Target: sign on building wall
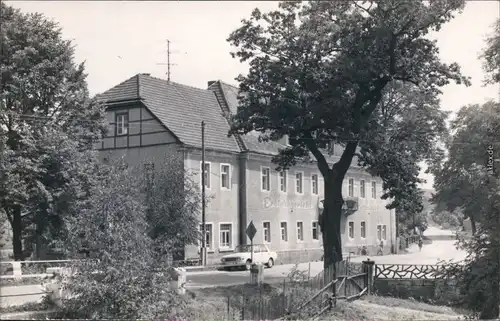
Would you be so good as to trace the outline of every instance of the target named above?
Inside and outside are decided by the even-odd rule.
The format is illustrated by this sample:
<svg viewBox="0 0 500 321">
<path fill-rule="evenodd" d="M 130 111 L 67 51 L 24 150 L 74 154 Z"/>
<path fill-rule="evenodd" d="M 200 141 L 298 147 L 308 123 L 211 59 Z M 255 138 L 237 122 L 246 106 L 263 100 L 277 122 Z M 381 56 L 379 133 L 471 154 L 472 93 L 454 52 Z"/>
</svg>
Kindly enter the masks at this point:
<svg viewBox="0 0 500 321">
<path fill-rule="evenodd" d="M 266 209 L 275 208 L 279 208 L 302 209 L 311 209 L 315 208 L 310 200 L 295 200 L 279 199 L 275 199 L 268 197 L 266 197 L 263 201 L 263 207 Z"/>
</svg>

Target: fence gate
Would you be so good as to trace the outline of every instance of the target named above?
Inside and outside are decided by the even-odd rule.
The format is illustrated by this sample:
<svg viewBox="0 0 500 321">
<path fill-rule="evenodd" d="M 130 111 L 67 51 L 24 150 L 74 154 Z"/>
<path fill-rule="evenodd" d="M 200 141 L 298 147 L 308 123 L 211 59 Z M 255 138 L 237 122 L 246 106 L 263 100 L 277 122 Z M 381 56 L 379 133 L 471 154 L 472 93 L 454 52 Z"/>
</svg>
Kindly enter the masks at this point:
<svg viewBox="0 0 500 321">
<path fill-rule="evenodd" d="M 326 269 L 316 277 L 322 278 L 325 281 L 318 280 L 324 286 L 317 291 L 312 297 L 298 307 L 296 314 L 301 317 L 318 317 L 335 306 L 337 300 L 353 300 L 359 298 L 367 292 L 368 288 L 368 274 L 362 263 L 354 263 L 347 261 L 336 262 L 336 265 Z"/>
</svg>

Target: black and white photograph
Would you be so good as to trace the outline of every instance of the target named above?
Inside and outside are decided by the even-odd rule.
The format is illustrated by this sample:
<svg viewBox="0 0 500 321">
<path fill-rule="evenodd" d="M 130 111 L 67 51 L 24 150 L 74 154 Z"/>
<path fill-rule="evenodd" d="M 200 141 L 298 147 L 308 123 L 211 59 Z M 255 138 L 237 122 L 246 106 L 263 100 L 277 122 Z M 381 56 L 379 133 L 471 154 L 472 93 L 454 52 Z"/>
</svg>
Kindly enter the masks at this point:
<svg viewBox="0 0 500 321">
<path fill-rule="evenodd" d="M 229 1 L 43 1 L 6 0 L 0 6 L 0 320 L 160 320 L 164 321 L 301 320 L 500 320 L 500 1 L 431 0 Z"/>
</svg>

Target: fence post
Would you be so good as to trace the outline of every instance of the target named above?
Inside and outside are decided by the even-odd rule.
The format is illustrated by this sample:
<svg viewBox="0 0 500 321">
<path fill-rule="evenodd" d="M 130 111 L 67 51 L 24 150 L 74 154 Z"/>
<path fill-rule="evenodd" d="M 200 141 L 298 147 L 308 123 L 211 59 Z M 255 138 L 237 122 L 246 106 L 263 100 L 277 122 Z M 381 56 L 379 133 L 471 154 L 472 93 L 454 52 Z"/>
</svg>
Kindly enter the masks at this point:
<svg viewBox="0 0 500 321">
<path fill-rule="evenodd" d="M 374 278 L 374 272 L 375 262 L 370 260 L 369 257 L 367 260 L 362 262 L 363 264 L 363 273 L 365 273 L 365 284 L 367 288 L 367 294 L 369 295 L 373 294 Z"/>
<path fill-rule="evenodd" d="M 286 279 L 284 279 L 283 282 L 283 291 L 282 296 L 283 294 L 282 305 L 283 309 L 282 314 L 286 314 L 287 310 L 286 292 Z"/>
<path fill-rule="evenodd" d="M 242 300 L 241 315 L 241 320 L 245 320 L 245 298 L 242 294 Z"/>
<path fill-rule="evenodd" d="M 232 319 L 231 318 L 230 311 L 230 296 L 228 296 L 227 299 L 227 310 L 228 320 Z"/>
<path fill-rule="evenodd" d="M 18 280 L 22 279 L 22 271 L 21 262 L 17 261 L 13 261 L 15 262 L 12 262 L 13 272 L 14 279 Z"/>
</svg>

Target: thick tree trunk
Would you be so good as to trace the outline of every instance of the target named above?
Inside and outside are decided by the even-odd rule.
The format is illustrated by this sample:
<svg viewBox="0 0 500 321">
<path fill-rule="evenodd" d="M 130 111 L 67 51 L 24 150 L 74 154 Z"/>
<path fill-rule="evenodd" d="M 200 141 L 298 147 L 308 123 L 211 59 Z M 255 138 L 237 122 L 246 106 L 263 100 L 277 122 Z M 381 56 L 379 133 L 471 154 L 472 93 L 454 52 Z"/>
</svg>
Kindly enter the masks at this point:
<svg viewBox="0 0 500 321">
<path fill-rule="evenodd" d="M 14 259 L 16 261 L 21 261 L 24 259 L 23 255 L 22 236 L 22 224 L 21 207 L 17 205 L 13 210 L 12 221 L 11 225 L 12 227 L 13 235 L 12 239 Z"/>
<path fill-rule="evenodd" d="M 343 203 L 342 192 L 342 180 L 336 180 L 332 179 L 326 180 L 325 178 L 324 205 L 324 209 L 322 215 L 322 220 L 321 224 L 324 252 L 324 267 L 325 269 L 342 260 L 342 250 L 341 229 L 342 207 Z"/>
</svg>

